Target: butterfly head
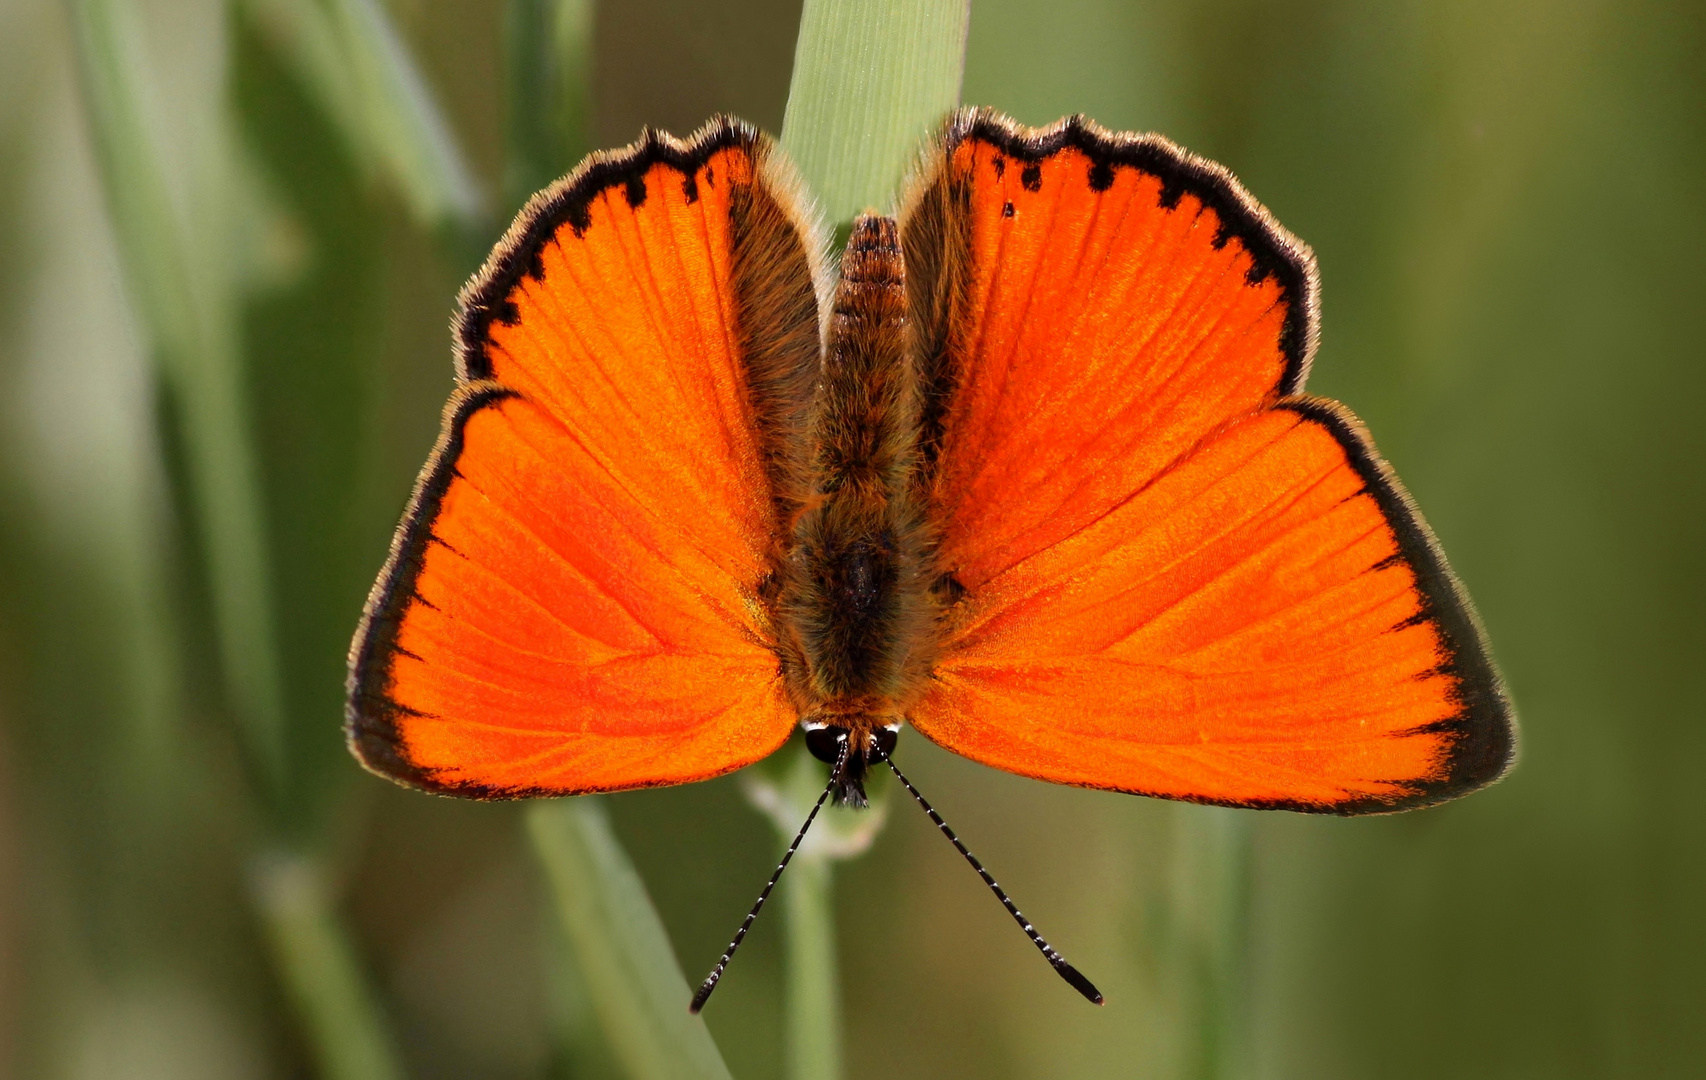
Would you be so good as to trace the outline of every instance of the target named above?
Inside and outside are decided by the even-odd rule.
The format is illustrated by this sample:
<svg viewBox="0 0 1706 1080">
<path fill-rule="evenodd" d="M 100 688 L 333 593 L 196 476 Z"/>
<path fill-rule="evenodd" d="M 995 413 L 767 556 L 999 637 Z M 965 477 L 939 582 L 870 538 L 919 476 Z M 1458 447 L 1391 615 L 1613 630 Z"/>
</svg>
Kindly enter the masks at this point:
<svg viewBox="0 0 1706 1080">
<path fill-rule="evenodd" d="M 841 805 L 863 807 L 869 804 L 864 789 L 864 778 L 869 767 L 887 760 L 896 746 L 900 725 L 899 720 L 887 718 L 854 718 L 837 716 L 802 721 L 808 749 L 818 759 L 834 766 L 840 763 L 840 773 L 837 779 L 835 797 Z"/>
</svg>

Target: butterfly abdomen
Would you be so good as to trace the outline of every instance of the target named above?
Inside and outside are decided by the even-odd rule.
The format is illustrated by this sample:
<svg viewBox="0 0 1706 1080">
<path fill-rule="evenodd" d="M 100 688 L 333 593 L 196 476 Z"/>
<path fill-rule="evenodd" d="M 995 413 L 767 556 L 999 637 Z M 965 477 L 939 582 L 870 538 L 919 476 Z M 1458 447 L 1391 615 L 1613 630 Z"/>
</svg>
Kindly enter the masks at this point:
<svg viewBox="0 0 1706 1080">
<path fill-rule="evenodd" d="M 893 219 L 865 216 L 856 223 L 843 258 L 824 350 L 821 379 L 807 425 L 810 467 L 809 494 L 793 528 L 778 608 L 797 657 L 789 672 L 790 693 L 803 718 L 833 718 L 839 725 L 860 728 L 895 722 L 920 686 L 931 656 L 934 613 L 927 588 L 925 522 L 912 488 L 919 414 L 919 380 L 913 357 L 903 261 Z"/>
</svg>

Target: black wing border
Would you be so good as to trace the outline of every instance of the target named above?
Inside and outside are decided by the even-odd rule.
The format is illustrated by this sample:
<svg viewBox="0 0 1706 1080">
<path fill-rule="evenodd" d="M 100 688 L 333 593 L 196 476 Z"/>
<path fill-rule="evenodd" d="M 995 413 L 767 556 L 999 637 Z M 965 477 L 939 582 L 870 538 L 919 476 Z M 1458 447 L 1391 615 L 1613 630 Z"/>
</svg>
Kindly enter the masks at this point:
<svg viewBox="0 0 1706 1080">
<path fill-rule="evenodd" d="M 1275 392 L 1281 398 L 1302 393 L 1318 346 L 1320 306 L 1319 274 L 1313 250 L 1286 229 L 1224 166 L 1195 154 L 1159 134 L 1116 132 L 1082 115 L 1074 115 L 1042 128 L 1028 127 L 989 107 L 968 107 L 951 115 L 940 140 L 945 160 L 966 140 L 983 140 L 1023 165 L 1041 162 L 1065 149 L 1077 149 L 1091 161 L 1091 187 L 1101 191 L 1112 185 L 1113 169 L 1133 168 L 1161 181 L 1161 206 L 1171 209 L 1187 193 L 1215 212 L 1220 224 L 1215 243 L 1216 247 L 1235 237 L 1254 260 L 1248 277 L 1253 285 L 1271 276 L 1279 283 L 1288 308 L 1279 343 L 1286 365 Z"/>
</svg>

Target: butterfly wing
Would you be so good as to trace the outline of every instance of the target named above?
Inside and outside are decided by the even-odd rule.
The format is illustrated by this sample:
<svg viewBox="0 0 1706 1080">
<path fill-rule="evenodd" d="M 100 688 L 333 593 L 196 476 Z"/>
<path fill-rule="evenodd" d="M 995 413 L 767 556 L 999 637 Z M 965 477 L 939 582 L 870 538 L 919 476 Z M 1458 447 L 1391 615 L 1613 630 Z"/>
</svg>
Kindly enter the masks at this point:
<svg viewBox="0 0 1706 1080">
<path fill-rule="evenodd" d="M 1338 404 L 1300 396 L 1316 333 L 1313 259 L 1220 169 L 1154 137 L 1113 136 L 1077 118 L 1036 132 L 984 111 L 968 111 L 950 123 L 939 162 L 915 192 L 902 223 L 927 388 L 922 478 L 941 522 L 940 565 L 959 585 L 933 687 L 910 719 L 925 737 L 984 763 L 1041 779 L 1212 803 L 1348 813 L 1397 809 L 1444 800 L 1492 781 L 1507 767 L 1514 741 L 1510 711 L 1471 610 L 1426 526 L 1356 420 Z"/>
<path fill-rule="evenodd" d="M 596 157 L 532 202 L 464 295 L 457 329 L 459 385 L 352 647 L 347 737 L 367 768 L 414 787 L 477 797 L 565 794 L 677 783 L 717 775 L 766 756 L 787 738 L 795 717 L 783 698 L 771 630 L 758 590 L 774 559 L 788 431 L 798 424 L 818 355 L 816 280 L 821 280 L 819 247 L 766 140 L 734 121 L 715 121 L 688 143 L 649 133 L 629 150 Z"/>
</svg>

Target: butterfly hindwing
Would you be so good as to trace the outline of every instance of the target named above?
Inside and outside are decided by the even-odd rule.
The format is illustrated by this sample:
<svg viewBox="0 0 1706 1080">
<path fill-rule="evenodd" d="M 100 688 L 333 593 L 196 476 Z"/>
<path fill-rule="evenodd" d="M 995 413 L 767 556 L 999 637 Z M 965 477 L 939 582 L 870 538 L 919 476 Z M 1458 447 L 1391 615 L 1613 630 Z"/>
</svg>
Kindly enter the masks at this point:
<svg viewBox="0 0 1706 1080">
<path fill-rule="evenodd" d="M 757 592 L 774 562 L 790 451 L 817 359 L 819 244 L 768 141 L 735 121 L 715 121 L 687 143 L 651 133 L 626 151 L 597 156 L 530 204 L 464 296 L 457 330 L 459 386 L 352 647 L 347 733 L 367 767 L 412 786 L 489 798 L 611 790 L 703 779 L 763 758 L 787 738 L 795 717 L 782 696 L 772 630 Z"/>
<path fill-rule="evenodd" d="M 940 526 L 940 566 L 957 593 L 932 688 L 910 719 L 923 735 L 986 764 L 1043 779 L 1213 803 L 1349 813 L 1403 808 L 1449 798 L 1495 779 L 1509 763 L 1513 734 L 1508 706 L 1471 611 L 1425 526 L 1353 417 L 1337 404 L 1300 397 L 1315 339 L 1316 289 L 1313 258 L 1222 170 L 1152 136 L 1115 136 L 1077 118 L 1034 132 L 985 111 L 965 111 L 950 123 L 940 154 L 901 218 L 927 388 L 922 477 Z"/>
</svg>

